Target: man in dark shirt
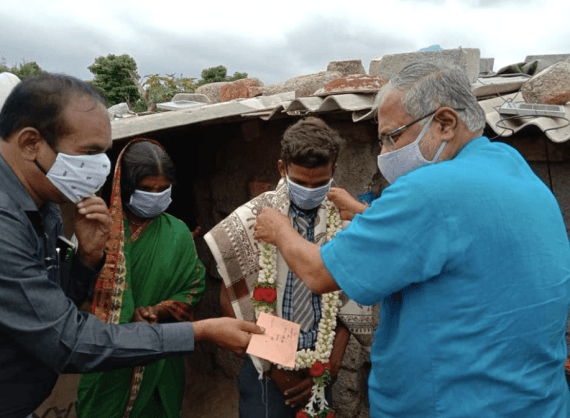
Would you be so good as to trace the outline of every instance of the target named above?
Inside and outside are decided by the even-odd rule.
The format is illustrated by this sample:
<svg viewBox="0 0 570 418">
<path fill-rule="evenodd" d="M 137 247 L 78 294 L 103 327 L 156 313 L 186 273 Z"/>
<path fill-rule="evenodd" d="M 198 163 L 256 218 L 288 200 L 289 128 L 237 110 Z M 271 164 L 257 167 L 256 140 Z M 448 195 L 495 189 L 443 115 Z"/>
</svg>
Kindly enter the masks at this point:
<svg viewBox="0 0 570 418">
<path fill-rule="evenodd" d="M 168 356 L 184 354 L 193 351 L 194 341 L 208 340 L 238 352 L 243 352 L 252 334 L 263 331 L 253 324 L 228 318 L 207 319 L 203 321 L 155 325 L 137 323 L 117 325 L 104 323 L 92 315 L 78 311 L 77 305 L 82 302 L 93 285 L 104 260 L 106 242 L 111 232 L 111 222 L 108 210 L 103 200 L 93 195 L 102 185 L 111 167 L 104 153 L 111 145 L 111 130 L 102 95 L 87 84 L 68 76 L 46 75 L 28 78 L 15 87 L 0 111 L 0 417 L 21 418 L 31 413 L 50 394 L 59 373 L 84 373 L 145 364 Z M 76 254 L 59 251 L 58 236 L 62 235 L 62 220 L 57 204 L 71 201 L 76 203 L 74 232 L 78 240 L 78 250 Z"/>
</svg>

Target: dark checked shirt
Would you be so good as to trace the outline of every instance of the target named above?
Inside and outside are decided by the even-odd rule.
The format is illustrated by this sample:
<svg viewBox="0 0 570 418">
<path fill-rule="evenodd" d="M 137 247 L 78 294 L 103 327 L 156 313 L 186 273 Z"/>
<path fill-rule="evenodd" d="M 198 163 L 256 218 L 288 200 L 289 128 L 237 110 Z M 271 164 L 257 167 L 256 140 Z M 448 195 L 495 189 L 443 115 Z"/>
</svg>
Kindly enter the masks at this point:
<svg viewBox="0 0 570 418">
<path fill-rule="evenodd" d="M 300 330 L 298 344 L 298 349 L 306 349 L 313 348 L 317 340 L 319 322 L 321 318 L 321 295 L 312 294 L 312 305 L 314 317 L 314 323 L 312 328 L 305 332 Z M 306 231 L 306 239 L 310 242 L 314 242 L 314 231 L 315 219 L 317 214 L 317 210 L 307 211 L 303 211 L 291 203 L 290 207 L 289 214 L 293 227 L 299 232 L 300 228 L 296 221 L 298 216 L 304 216 L 308 221 L 308 227 Z M 282 314 L 283 318 L 291 321 L 293 317 L 293 308 L 294 304 L 293 297 L 294 281 L 299 280 L 293 272 L 289 269 L 287 277 L 286 285 L 283 298 Z"/>
<path fill-rule="evenodd" d="M 92 315 L 78 311 L 77 304 L 84 300 L 98 272 L 82 264 L 76 257 L 68 271 L 71 280 L 63 280 L 65 289 L 61 287 L 63 266 L 56 261 L 56 238 L 63 233 L 59 207 L 47 202 L 39 209 L 4 159 L 0 155 L 0 418 L 22 418 L 33 412 L 52 391 L 59 373 L 77 373 L 101 371 L 144 364 L 172 355 L 184 354 L 193 350 L 194 342 L 192 323 L 180 323 L 159 325 L 137 324 L 112 325 L 104 323 Z"/>
</svg>

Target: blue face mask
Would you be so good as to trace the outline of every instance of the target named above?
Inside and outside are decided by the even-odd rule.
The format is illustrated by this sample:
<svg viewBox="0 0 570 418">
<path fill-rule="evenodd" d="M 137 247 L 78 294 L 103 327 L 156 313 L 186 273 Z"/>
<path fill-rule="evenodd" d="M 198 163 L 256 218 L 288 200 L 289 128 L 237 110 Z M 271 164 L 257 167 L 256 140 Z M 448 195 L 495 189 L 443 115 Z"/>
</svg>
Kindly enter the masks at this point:
<svg viewBox="0 0 570 418">
<path fill-rule="evenodd" d="M 136 216 L 147 219 L 155 217 L 162 213 L 167 209 L 171 202 L 171 191 L 172 187 L 169 188 L 159 193 L 146 192 L 141 190 L 136 189 L 131 196 L 129 204 L 127 206 Z"/>
<path fill-rule="evenodd" d="M 307 188 L 299 185 L 291 181 L 287 175 L 286 179 L 290 199 L 299 209 L 308 210 L 316 208 L 323 202 L 330 190 L 332 179 L 326 185 L 316 188 Z"/>
</svg>

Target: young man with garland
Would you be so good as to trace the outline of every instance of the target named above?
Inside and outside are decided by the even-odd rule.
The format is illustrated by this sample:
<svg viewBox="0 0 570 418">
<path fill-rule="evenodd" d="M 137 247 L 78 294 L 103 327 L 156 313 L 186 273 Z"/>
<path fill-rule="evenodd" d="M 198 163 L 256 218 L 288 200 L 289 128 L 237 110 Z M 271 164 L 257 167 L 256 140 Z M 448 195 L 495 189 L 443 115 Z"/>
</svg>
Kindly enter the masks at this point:
<svg viewBox="0 0 570 418">
<path fill-rule="evenodd" d="M 253 238 L 253 225 L 262 209 L 268 207 L 275 209 L 287 216 L 292 226 L 308 240 L 320 246 L 331 239 L 342 227 L 339 211 L 327 197 L 332 198 L 343 189 L 331 188 L 332 178 L 338 155 L 344 142 L 337 132 L 329 127 L 320 119 L 310 117 L 299 121 L 287 129 L 282 140 L 281 160 L 277 161 L 281 179 L 275 191 L 266 192 L 240 207 L 205 236 L 225 283 L 222 287 L 221 304 L 226 315 L 254 321 L 262 311 L 301 324 L 295 370 L 289 370 L 253 356 L 247 356 L 238 381 L 240 396 L 240 417 L 270 417 L 274 418 L 305 417 L 333 417 L 330 382 L 337 376 L 351 331 L 364 346 L 371 344 L 373 328 L 371 309 L 357 305 L 339 292 L 322 296 L 314 294 L 290 271 L 282 256 L 273 245 L 266 244 Z"/>
</svg>

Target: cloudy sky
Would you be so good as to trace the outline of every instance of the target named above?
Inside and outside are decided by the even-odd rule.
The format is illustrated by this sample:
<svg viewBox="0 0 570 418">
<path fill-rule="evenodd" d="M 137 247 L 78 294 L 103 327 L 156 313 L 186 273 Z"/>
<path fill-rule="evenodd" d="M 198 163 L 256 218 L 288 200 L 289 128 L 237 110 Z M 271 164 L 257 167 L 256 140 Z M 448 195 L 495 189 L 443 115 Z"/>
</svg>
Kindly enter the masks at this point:
<svg viewBox="0 0 570 418">
<path fill-rule="evenodd" d="M 410 52 L 436 44 L 445 49 L 458 48 L 479 48 L 483 58 L 495 58 L 494 70 L 524 60 L 527 55 L 570 53 L 570 27 L 566 18 L 570 16 L 570 2 L 563 0 L 390 0 L 363 1 L 339 0 L 226 1 L 189 0 L 147 1 L 100 0 L 87 2 L 82 0 L 20 1 L 4 1 L 0 15 L 0 62 L 10 66 L 23 62 L 36 61 L 44 70 L 69 74 L 84 79 L 91 79 L 92 75 L 87 68 L 99 56 L 128 54 L 136 60 L 140 77 L 156 73 L 199 78 L 202 69 L 222 65 L 227 66 L 228 74 L 247 72 L 250 77 L 258 77 L 266 84 L 282 81 L 294 76 L 325 70 L 330 60 L 361 59 L 367 72 L 371 59 L 387 54 Z"/>
</svg>

